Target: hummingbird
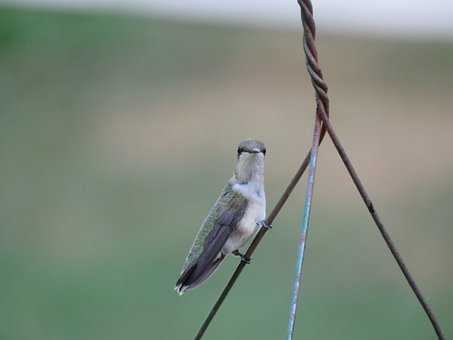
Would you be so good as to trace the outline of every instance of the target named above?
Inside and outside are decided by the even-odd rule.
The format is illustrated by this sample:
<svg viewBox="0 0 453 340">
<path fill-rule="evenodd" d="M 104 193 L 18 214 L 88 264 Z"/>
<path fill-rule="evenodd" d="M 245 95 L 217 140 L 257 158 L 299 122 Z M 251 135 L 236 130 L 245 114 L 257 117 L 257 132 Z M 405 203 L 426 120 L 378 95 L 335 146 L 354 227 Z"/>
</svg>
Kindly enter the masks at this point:
<svg viewBox="0 0 453 340">
<path fill-rule="evenodd" d="M 264 186 L 264 162 L 266 151 L 265 145 L 260 140 L 248 139 L 241 142 L 237 149 L 237 158 L 233 176 L 229 180 L 203 222 L 195 238 L 183 265 L 180 275 L 176 283 L 175 291 L 180 295 L 187 291 L 197 287 L 210 277 L 227 255 L 234 255 L 247 263 L 251 260 L 247 258 L 239 250 L 255 233 L 261 227 L 271 228 L 265 222 L 266 202 Z"/>
</svg>

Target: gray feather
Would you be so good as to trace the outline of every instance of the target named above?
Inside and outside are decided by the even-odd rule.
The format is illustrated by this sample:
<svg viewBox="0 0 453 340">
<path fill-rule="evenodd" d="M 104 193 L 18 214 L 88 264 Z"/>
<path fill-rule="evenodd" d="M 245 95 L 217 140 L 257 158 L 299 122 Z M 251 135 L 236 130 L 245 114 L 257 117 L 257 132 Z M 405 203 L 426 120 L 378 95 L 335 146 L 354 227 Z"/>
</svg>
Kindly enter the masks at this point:
<svg viewBox="0 0 453 340">
<path fill-rule="evenodd" d="M 181 287 L 199 284 L 207 278 L 215 269 L 223 258 L 221 252 L 222 248 L 237 225 L 244 215 L 247 205 L 247 199 L 240 194 L 232 190 L 232 179 L 227 184 L 202 224 L 198 233 L 187 256 L 177 283 L 177 289 L 181 291 Z M 219 255 L 221 256 L 220 262 Z"/>
</svg>

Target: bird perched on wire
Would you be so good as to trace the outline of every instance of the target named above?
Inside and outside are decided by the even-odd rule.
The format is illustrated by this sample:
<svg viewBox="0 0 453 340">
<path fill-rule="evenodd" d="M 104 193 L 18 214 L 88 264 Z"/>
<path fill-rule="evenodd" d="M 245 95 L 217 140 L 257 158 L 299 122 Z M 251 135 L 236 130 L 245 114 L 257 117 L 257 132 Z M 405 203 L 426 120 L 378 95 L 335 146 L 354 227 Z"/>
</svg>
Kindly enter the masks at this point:
<svg viewBox="0 0 453 340">
<path fill-rule="evenodd" d="M 175 290 L 181 295 L 186 291 L 195 288 L 209 278 L 226 256 L 232 254 L 241 257 L 241 261 L 250 261 L 238 251 L 260 227 L 268 227 L 264 221 L 266 204 L 264 185 L 264 160 L 266 152 L 265 145 L 260 141 L 250 139 L 240 142 L 237 151 L 237 159 L 233 177 L 228 182 L 202 224 L 197 234 L 184 263 L 180 276 L 176 284 Z"/>
</svg>

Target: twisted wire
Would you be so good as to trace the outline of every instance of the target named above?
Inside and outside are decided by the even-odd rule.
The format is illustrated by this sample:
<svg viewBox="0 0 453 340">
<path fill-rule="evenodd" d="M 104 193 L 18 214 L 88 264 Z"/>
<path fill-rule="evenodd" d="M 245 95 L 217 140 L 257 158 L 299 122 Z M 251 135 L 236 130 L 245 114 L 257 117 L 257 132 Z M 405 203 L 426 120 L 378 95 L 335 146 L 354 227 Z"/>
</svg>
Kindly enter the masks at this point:
<svg viewBox="0 0 453 340">
<path fill-rule="evenodd" d="M 356 172 L 329 119 L 329 100 L 327 94 L 327 85 L 323 78 L 321 69 L 318 60 L 318 56 L 315 44 L 316 29 L 313 14 L 313 8 L 310 0 L 297 0 L 300 7 L 304 33 L 304 50 L 306 58 L 307 69 L 318 99 L 318 108 L 317 113 L 320 117 L 323 123 L 323 132 L 327 131 L 337 150 L 362 199 L 386 244 L 410 287 L 431 323 L 438 339 L 443 340 L 444 338 L 440 325 L 431 308 L 426 301 L 401 256 L 397 248 L 382 222 L 363 184 Z"/>
<path fill-rule="evenodd" d="M 329 99 L 327 93 L 328 87 L 323 77 L 320 65 L 318 59 L 318 54 L 315 43 L 316 35 L 316 28 L 313 16 L 313 10 L 311 2 L 299 0 L 298 2 L 301 10 L 301 16 L 303 27 L 303 47 L 306 61 L 306 65 L 316 96 L 316 114 L 315 127 L 313 137 L 313 144 L 311 150 L 311 154 L 305 199 L 303 219 L 301 225 L 301 230 L 295 268 L 295 276 L 291 293 L 290 310 L 288 322 L 287 336 L 287 340 L 292 340 L 295 332 L 296 316 L 301 292 L 303 276 L 303 267 L 305 251 L 309 228 L 316 170 L 317 166 L 318 146 L 325 134 L 325 129 L 320 118 L 321 112 L 328 116 L 329 112 Z"/>
<path fill-rule="evenodd" d="M 330 108 L 328 94 L 328 87 L 324 79 L 318 60 L 318 54 L 315 43 L 316 33 L 316 28 L 313 13 L 313 8 L 310 0 L 297 0 L 300 7 L 304 34 L 303 45 L 307 68 L 316 96 L 317 114 L 322 120 L 322 125 L 319 138 L 319 144 L 321 143 L 327 130 L 337 149 L 345 165 L 359 192 L 392 254 L 417 298 L 431 322 L 439 340 L 444 340 L 441 329 L 432 311 L 420 292 L 391 239 L 381 222 L 366 191 L 352 166 L 352 164 L 338 140 L 329 119 Z M 310 156 L 310 151 L 305 158 L 283 193 L 267 218 L 264 225 L 258 232 L 244 255 L 246 259 L 249 259 L 280 212 L 309 164 Z M 241 261 L 236 268 L 199 330 L 195 337 L 196 340 L 202 338 L 208 327 L 247 263 L 247 261 Z"/>
</svg>

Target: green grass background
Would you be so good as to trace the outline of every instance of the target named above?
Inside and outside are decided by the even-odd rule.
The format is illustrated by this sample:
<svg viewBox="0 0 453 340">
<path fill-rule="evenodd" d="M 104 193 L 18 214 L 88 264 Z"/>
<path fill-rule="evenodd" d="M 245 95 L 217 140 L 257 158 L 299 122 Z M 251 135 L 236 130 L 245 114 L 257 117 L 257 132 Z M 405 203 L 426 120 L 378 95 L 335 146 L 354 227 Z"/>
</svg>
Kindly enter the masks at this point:
<svg viewBox="0 0 453 340">
<path fill-rule="evenodd" d="M 304 68 L 300 32 L 211 25 L 102 13 L 72 13 L 4 8 L 0 9 L 0 302 L 0 340 L 43 339 L 191 339 L 238 261 L 230 259 L 205 286 L 178 298 L 173 289 L 181 264 L 202 219 L 232 171 L 235 146 L 243 137 L 258 137 L 268 144 L 266 179 L 269 207 L 275 202 L 309 147 L 313 122 L 313 94 Z M 332 119 L 412 273 L 435 310 L 448 338 L 453 336 L 453 228 L 453 173 L 452 134 L 453 44 L 447 41 L 390 39 L 335 34 L 319 29 L 319 53 L 332 98 Z M 433 333 L 361 203 L 328 138 L 322 146 L 312 222 L 308 244 L 302 302 L 297 321 L 297 339 L 434 339 Z M 304 192 L 303 184 L 295 192 L 226 301 L 207 334 L 208 339 L 281 339 L 285 335 L 289 299 Z"/>
</svg>

